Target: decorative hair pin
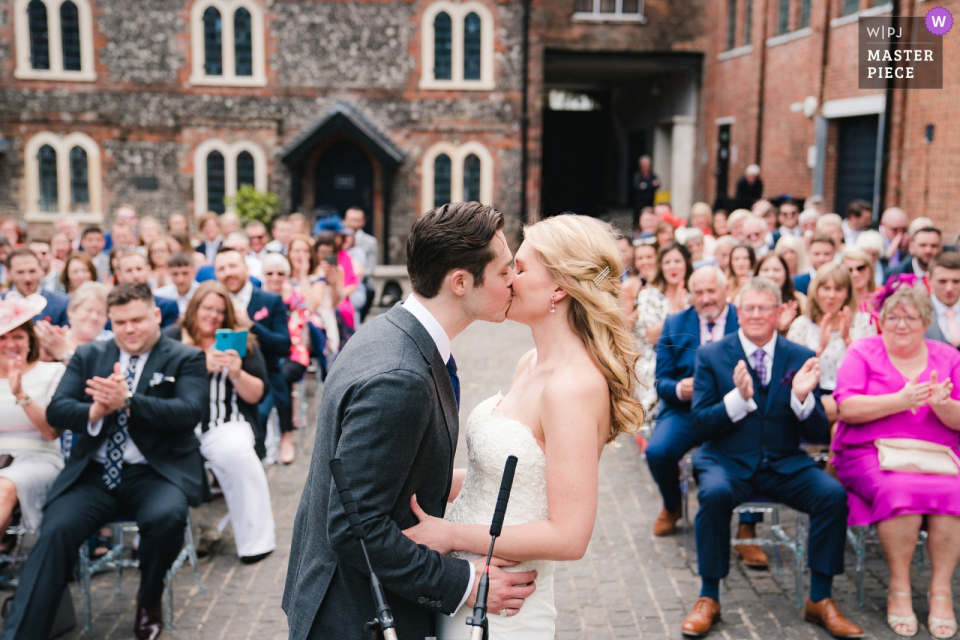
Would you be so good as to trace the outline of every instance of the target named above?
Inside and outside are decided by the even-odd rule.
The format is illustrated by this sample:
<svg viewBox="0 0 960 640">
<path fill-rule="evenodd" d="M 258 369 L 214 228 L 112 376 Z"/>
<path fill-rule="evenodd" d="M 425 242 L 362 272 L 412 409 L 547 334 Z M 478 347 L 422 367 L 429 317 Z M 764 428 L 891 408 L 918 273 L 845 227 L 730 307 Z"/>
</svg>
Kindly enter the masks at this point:
<svg viewBox="0 0 960 640">
<path fill-rule="evenodd" d="M 611 270 L 608 266 L 594 278 L 593 283 L 595 286 L 599 288 L 599 283 L 609 275 Z"/>
</svg>

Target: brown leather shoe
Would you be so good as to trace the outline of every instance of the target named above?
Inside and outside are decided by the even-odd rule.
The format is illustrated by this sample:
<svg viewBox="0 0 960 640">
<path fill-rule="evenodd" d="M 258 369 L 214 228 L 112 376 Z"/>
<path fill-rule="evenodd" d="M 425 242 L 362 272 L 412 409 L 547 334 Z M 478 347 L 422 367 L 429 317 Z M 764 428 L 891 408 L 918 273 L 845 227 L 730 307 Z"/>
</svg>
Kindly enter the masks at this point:
<svg viewBox="0 0 960 640">
<path fill-rule="evenodd" d="M 682 624 L 681 629 L 683 635 L 689 637 L 702 637 L 707 635 L 712 627 L 712 625 L 721 620 L 721 607 L 719 602 L 709 597 L 700 597 L 695 604 L 694 608 L 686 617 Z"/>
<path fill-rule="evenodd" d="M 681 509 L 669 511 L 663 508 L 653 526 L 653 534 L 656 536 L 666 536 L 675 533 L 676 529 L 676 524 L 681 516 Z"/>
<path fill-rule="evenodd" d="M 753 545 L 735 545 L 734 549 L 741 559 L 745 566 L 755 569 L 766 569 L 768 565 L 768 559 L 766 554 L 759 546 Z M 738 532 L 737 539 L 751 539 L 756 537 L 756 533 L 755 524 L 745 523 L 740 523 Z"/>
<path fill-rule="evenodd" d="M 140 640 L 156 640 L 162 633 L 164 626 L 162 621 L 161 608 L 160 606 L 149 608 L 138 606 L 135 621 L 134 634 Z"/>
<path fill-rule="evenodd" d="M 831 598 L 826 598 L 814 604 L 808 597 L 804 611 L 804 617 L 806 621 L 824 627 L 831 635 L 841 638 L 861 638 L 865 635 L 862 629 L 847 619 L 840 611 L 835 600 Z"/>
</svg>

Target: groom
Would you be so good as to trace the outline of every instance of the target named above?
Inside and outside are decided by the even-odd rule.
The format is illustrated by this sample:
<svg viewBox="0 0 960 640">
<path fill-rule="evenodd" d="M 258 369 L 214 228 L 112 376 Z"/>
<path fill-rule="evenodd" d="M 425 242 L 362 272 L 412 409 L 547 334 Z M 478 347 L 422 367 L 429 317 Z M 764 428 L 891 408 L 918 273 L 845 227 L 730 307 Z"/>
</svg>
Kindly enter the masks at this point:
<svg viewBox="0 0 960 640">
<path fill-rule="evenodd" d="M 340 457 L 363 521 L 371 564 L 386 589 L 400 639 L 416 640 L 435 635 L 435 615 L 455 613 L 461 606 L 473 606 L 483 558 L 473 563 L 445 556 L 412 542 L 400 532 L 418 523 L 409 507 L 412 494 L 428 514 L 442 518 L 451 487 L 453 463 L 458 437 L 459 380 L 450 341 L 476 319 L 502 323 L 510 303 L 514 276 L 500 211 L 473 201 L 433 208 L 414 223 L 407 243 L 408 271 L 414 293 L 406 301 L 362 327 L 341 352 L 327 379 L 318 412 L 317 436 L 311 466 L 295 523 L 282 607 L 288 616 L 290 640 L 333 638 L 348 640 L 369 638 L 362 625 L 375 614 L 366 565 L 359 544 L 353 539 L 328 466 L 331 458 Z M 518 610 L 533 591 L 534 572 L 508 573 L 491 566 L 488 611 Z"/>
</svg>

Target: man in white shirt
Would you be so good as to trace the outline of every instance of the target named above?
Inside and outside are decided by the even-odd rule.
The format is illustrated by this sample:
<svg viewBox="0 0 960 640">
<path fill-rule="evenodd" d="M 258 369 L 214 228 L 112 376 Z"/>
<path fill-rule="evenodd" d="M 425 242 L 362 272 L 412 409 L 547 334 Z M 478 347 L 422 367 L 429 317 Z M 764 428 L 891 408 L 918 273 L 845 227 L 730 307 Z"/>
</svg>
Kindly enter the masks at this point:
<svg viewBox="0 0 960 640">
<path fill-rule="evenodd" d="M 935 315 L 935 320 L 928 328 L 926 334 L 927 338 L 950 344 L 955 347 L 960 348 L 960 254 L 953 252 L 945 252 L 936 257 L 930 266 L 930 275 L 929 280 L 932 292 L 932 299 Z"/>
<path fill-rule="evenodd" d="M 844 237 L 844 243 L 848 246 L 854 246 L 856 239 L 862 231 L 868 229 L 873 220 L 872 205 L 868 202 L 864 200 L 853 200 L 846 207 L 846 216 L 841 225 Z"/>
<path fill-rule="evenodd" d="M 186 307 L 199 285 L 195 279 L 196 269 L 193 263 L 191 254 L 186 252 L 178 252 L 171 255 L 168 264 L 168 271 L 172 282 L 164 286 L 154 289 L 154 295 L 160 297 L 174 300 L 177 304 L 181 316 L 185 313 Z"/>
<path fill-rule="evenodd" d="M 925 226 L 912 233 L 909 248 L 911 259 L 902 261 L 898 267 L 889 271 L 886 275 L 912 274 L 919 278 L 927 276 L 930 262 L 942 251 L 942 242 L 940 229 L 929 226 Z"/>
<path fill-rule="evenodd" d="M 293 235 L 293 228 L 289 219 L 285 216 L 281 216 L 274 219 L 272 226 L 272 233 L 273 239 L 266 244 L 266 250 L 272 252 L 280 253 L 286 256 L 290 241 Z"/>
<path fill-rule="evenodd" d="M 354 231 L 354 237 L 355 245 L 364 251 L 366 258 L 367 274 L 372 274 L 373 270 L 377 265 L 378 259 L 378 242 L 376 238 L 364 231 L 366 224 L 366 219 L 364 211 L 358 207 L 351 207 L 345 212 L 344 221 L 344 225 Z"/>
<path fill-rule="evenodd" d="M 248 223 L 245 228 L 249 243 L 249 255 L 262 263 L 262 260 L 269 251 L 266 247 L 267 243 L 267 233 L 265 225 L 255 220 Z"/>
</svg>

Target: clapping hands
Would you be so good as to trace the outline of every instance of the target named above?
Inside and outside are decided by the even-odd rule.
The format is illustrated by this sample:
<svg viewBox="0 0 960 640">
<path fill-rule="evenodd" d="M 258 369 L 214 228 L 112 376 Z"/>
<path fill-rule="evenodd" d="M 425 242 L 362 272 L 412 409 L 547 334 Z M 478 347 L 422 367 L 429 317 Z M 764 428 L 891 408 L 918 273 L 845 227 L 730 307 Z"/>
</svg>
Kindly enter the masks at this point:
<svg viewBox="0 0 960 640">
<path fill-rule="evenodd" d="M 107 415 L 124 407 L 126 403 L 126 398 L 129 391 L 126 381 L 126 377 L 120 367 L 119 363 L 115 363 L 113 373 L 105 379 L 95 376 L 87 381 L 85 391 L 94 401 L 90 408 L 88 417 L 91 423 L 97 422 Z"/>
<path fill-rule="evenodd" d="M 797 398 L 801 403 L 805 402 L 809 393 L 819 385 L 821 370 L 818 358 L 812 357 L 807 360 L 801 368 L 795 375 L 792 382 L 792 389 Z"/>
<path fill-rule="evenodd" d="M 931 392 L 928 402 L 932 408 L 945 407 L 951 398 L 953 387 L 951 379 L 949 377 L 941 383 L 937 384 L 938 375 L 935 369 L 931 374 L 930 380 Z"/>
<path fill-rule="evenodd" d="M 920 373 L 914 379 L 908 381 L 898 393 L 905 408 L 916 414 L 917 409 L 929 404 L 934 409 L 945 407 L 951 398 L 953 387 L 952 382 L 949 377 L 942 382 L 938 382 L 938 374 L 934 369 L 931 373 L 929 382 L 919 383 Z"/>
<path fill-rule="evenodd" d="M 740 360 L 735 367 L 733 377 L 733 381 L 740 393 L 741 397 L 745 400 L 751 399 L 754 394 L 753 379 L 744 360 Z"/>
</svg>

